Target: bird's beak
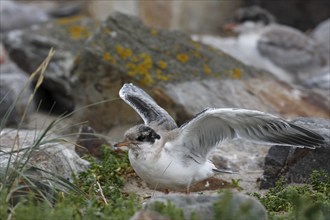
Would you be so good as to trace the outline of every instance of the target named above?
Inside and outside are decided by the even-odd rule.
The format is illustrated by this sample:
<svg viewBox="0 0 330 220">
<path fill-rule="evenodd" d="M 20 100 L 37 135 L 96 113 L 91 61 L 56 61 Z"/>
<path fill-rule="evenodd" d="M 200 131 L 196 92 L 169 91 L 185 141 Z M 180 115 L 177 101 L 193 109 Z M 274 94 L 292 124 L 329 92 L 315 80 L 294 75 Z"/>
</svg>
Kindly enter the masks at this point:
<svg viewBox="0 0 330 220">
<path fill-rule="evenodd" d="M 236 27 L 237 25 L 234 23 L 227 23 L 226 25 L 225 23 L 224 29 L 228 31 L 233 31 Z"/>
<path fill-rule="evenodd" d="M 123 141 L 121 142 L 120 142 L 114 145 L 114 147 L 126 147 L 124 146 L 128 147 L 132 144 L 136 144 L 135 143 L 134 141 Z"/>
</svg>

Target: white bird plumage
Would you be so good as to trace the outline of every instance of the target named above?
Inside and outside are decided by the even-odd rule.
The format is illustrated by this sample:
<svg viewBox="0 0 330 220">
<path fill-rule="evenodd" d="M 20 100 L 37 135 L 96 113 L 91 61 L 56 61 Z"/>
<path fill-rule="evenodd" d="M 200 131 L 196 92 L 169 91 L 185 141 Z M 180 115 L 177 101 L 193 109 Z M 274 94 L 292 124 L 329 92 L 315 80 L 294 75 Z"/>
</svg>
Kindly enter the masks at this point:
<svg viewBox="0 0 330 220">
<path fill-rule="evenodd" d="M 221 41 L 216 41 L 206 38 L 201 40 L 217 46 L 230 54 L 244 63 L 259 68 L 267 70 L 277 76 L 279 79 L 290 82 L 300 82 L 307 78 L 315 74 L 323 73 L 329 70 L 329 48 L 325 42 L 326 40 L 321 41 L 316 38 L 312 38 L 301 31 L 292 27 L 275 23 L 275 18 L 267 11 L 257 6 L 250 6 L 252 7 L 241 8 L 236 12 L 233 23 L 226 26 L 237 33 L 238 37 L 229 41 L 225 38 Z"/>
<path fill-rule="evenodd" d="M 254 110 L 223 108 L 224 109 L 210 108 L 205 110 L 196 115 L 193 119 L 178 127 L 173 119 L 165 110 L 158 106 L 154 100 L 141 89 L 131 84 L 124 84 L 119 93 L 122 99 L 137 111 L 144 121 L 144 124 L 135 126 L 128 130 L 125 134 L 125 140 L 115 146 L 129 146 L 129 159 L 132 166 L 136 173 L 152 187 L 160 189 L 174 189 L 187 187 L 214 175 L 219 172 L 226 172 L 217 169 L 213 163 L 208 160 L 209 153 L 213 150 L 218 143 L 226 139 L 244 138 L 249 140 L 271 144 L 296 146 L 314 148 L 324 144 L 324 138 L 316 133 L 307 129 L 293 124 L 275 116 L 269 114 Z"/>
</svg>

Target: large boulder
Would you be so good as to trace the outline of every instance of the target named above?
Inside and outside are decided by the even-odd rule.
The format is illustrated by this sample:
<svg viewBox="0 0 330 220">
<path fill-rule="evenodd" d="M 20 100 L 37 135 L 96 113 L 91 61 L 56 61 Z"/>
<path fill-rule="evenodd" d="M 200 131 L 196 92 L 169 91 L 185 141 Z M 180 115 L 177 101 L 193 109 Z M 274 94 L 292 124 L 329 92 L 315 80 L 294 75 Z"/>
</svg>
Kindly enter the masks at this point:
<svg viewBox="0 0 330 220">
<path fill-rule="evenodd" d="M 307 183 L 310 181 L 310 177 L 313 171 L 317 171 L 324 170 L 330 176 L 330 162 L 329 158 L 330 152 L 330 121 L 326 120 L 309 118 L 299 118 L 292 121 L 293 123 L 310 129 L 322 135 L 326 140 L 326 145 L 316 149 L 310 149 L 289 147 L 277 146 L 272 146 L 269 151 L 265 159 L 264 172 L 260 185 L 261 188 L 269 188 L 275 186 L 276 181 L 282 177 L 285 177 L 286 181 L 290 183 L 292 182 L 297 183 Z"/>
<path fill-rule="evenodd" d="M 116 125 L 126 123 L 136 123 L 139 119 L 134 111 L 122 101 L 116 101 L 120 87 L 126 82 L 136 83 L 144 89 L 180 123 L 207 107 L 235 107 L 255 109 L 286 116 L 305 116 L 328 117 L 329 107 L 324 104 L 326 100 L 322 96 L 310 91 L 278 81 L 268 73 L 246 66 L 222 52 L 191 40 L 188 36 L 178 32 L 154 29 L 146 27 L 136 18 L 121 14 L 110 17 L 103 23 L 86 44 L 78 57 L 71 75 L 75 77 L 74 85 L 76 107 L 81 108 L 88 105 L 98 103 L 92 107 L 85 108 L 77 112 L 76 117 L 80 120 L 88 120 L 96 130 L 107 130 Z"/>
<path fill-rule="evenodd" d="M 7 169 L 21 172 L 29 176 L 38 183 L 65 190 L 61 184 L 60 177 L 71 182 L 73 179 L 73 175 L 86 170 L 89 166 L 89 162 L 82 159 L 75 153 L 73 146 L 69 146 L 63 142 L 59 141 L 58 137 L 45 133 L 45 131 L 38 130 L 26 130 L 4 129 L 0 132 L 1 145 L 0 162 L 0 178 L 7 178 L 6 176 Z M 49 181 L 53 179 L 55 181 Z"/>
<path fill-rule="evenodd" d="M 267 213 L 264 207 L 259 201 L 252 197 L 239 193 L 231 193 L 227 192 L 216 195 L 194 195 L 174 194 L 158 196 L 154 197 L 147 201 L 144 207 L 145 209 L 154 210 L 157 206 L 157 204 L 170 205 L 182 210 L 184 219 L 253 219 L 267 220 Z"/>
<path fill-rule="evenodd" d="M 28 76 L 25 72 L 18 68 L 13 62 L 8 62 L 0 65 L 0 124 L 0 128 L 6 126 L 16 126 L 20 123 L 29 119 L 31 114 L 35 111 L 35 104 L 32 99 L 28 99 L 32 96 L 32 86 Z"/>
<path fill-rule="evenodd" d="M 56 113 L 71 112 L 74 108 L 71 86 L 72 77 L 70 73 L 75 61 L 76 55 L 81 49 L 84 43 L 93 33 L 94 29 L 98 26 L 97 22 L 87 18 L 79 17 L 64 18 L 48 22 L 44 24 L 34 26 L 28 29 L 11 31 L 4 37 L 3 41 L 11 59 L 23 70 L 29 74 L 33 73 L 47 56 L 50 49 L 54 48 L 56 53 L 52 60 L 48 65 L 43 83 L 38 94 L 44 106 L 51 108 L 55 101 L 55 106 L 53 109 Z"/>
</svg>

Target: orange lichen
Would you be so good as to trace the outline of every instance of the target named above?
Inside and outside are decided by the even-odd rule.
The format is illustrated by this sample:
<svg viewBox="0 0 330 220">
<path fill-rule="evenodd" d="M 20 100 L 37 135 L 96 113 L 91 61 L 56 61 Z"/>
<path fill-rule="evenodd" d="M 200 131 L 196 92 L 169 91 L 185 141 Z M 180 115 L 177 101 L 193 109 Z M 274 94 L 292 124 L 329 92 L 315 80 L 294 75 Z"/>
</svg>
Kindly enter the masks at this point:
<svg viewBox="0 0 330 220">
<path fill-rule="evenodd" d="M 184 63 L 188 62 L 189 58 L 190 57 L 186 54 L 182 53 L 178 54 L 177 53 L 176 59 L 181 62 Z"/>
<path fill-rule="evenodd" d="M 63 18 L 57 19 L 56 22 L 61 25 L 66 25 L 75 23 L 79 20 L 83 18 L 83 16 L 71 16 L 73 17 Z"/>
<path fill-rule="evenodd" d="M 158 62 L 159 67 L 162 69 L 166 69 L 167 67 L 167 63 L 165 61 L 161 60 Z"/>
<path fill-rule="evenodd" d="M 84 27 L 76 25 L 74 26 L 70 26 L 68 29 L 70 35 L 72 39 L 76 40 L 88 38 L 90 36 L 90 32 Z"/>
<path fill-rule="evenodd" d="M 111 34 L 112 32 L 110 28 L 106 27 L 103 29 L 104 34 L 105 33 Z"/>
<path fill-rule="evenodd" d="M 164 75 L 162 71 L 163 70 L 157 69 L 156 72 L 157 79 L 164 81 L 167 81 L 171 78 L 167 75 Z"/>
<path fill-rule="evenodd" d="M 111 56 L 112 55 L 108 52 L 105 52 L 103 55 L 103 60 L 108 61 L 106 62 L 110 62 L 114 64 L 116 63 L 116 62 L 115 58 Z"/>
<path fill-rule="evenodd" d="M 151 57 L 149 54 L 143 53 L 136 57 L 137 61 L 138 59 L 137 64 L 133 63 L 128 63 L 126 66 L 128 70 L 128 75 L 137 79 L 141 81 L 140 82 L 146 85 L 149 85 L 153 83 L 154 81 L 150 74 L 150 72 L 153 66 L 153 62 Z"/>
<path fill-rule="evenodd" d="M 193 56 L 195 56 L 197 58 L 201 58 L 201 55 L 199 51 L 194 51 L 192 52 Z"/>
<path fill-rule="evenodd" d="M 192 42 L 192 43 L 195 47 L 196 49 L 200 49 L 201 48 L 201 44 L 195 41 Z"/>
<path fill-rule="evenodd" d="M 203 67 L 204 73 L 208 75 L 212 73 L 212 71 L 208 65 L 204 64 Z"/>
<path fill-rule="evenodd" d="M 242 74 L 241 69 L 237 68 L 235 68 L 233 69 L 231 74 L 234 79 L 238 79 L 242 77 Z"/>
<path fill-rule="evenodd" d="M 132 52 L 129 48 L 125 48 L 119 45 L 116 46 L 116 51 L 119 56 L 123 59 L 126 59 L 132 56 Z"/>
<path fill-rule="evenodd" d="M 158 34 L 158 30 L 153 28 L 150 30 L 151 35 L 156 36 Z"/>
</svg>

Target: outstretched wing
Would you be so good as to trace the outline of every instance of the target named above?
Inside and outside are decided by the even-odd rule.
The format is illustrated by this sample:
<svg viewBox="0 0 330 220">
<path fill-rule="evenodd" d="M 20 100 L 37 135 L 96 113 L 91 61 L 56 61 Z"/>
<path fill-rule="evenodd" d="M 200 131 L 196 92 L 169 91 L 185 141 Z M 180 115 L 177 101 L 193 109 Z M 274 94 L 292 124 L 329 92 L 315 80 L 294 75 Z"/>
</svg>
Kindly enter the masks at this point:
<svg viewBox="0 0 330 220">
<path fill-rule="evenodd" d="M 143 120 L 146 125 L 152 124 L 166 130 L 171 130 L 177 127 L 176 123 L 172 117 L 162 108 L 144 91 L 140 88 L 131 84 L 124 84 L 122 88 L 121 88 L 119 92 L 119 96 L 137 112 Z"/>
<path fill-rule="evenodd" d="M 192 158 L 196 161 L 201 162 L 205 161 L 208 154 L 216 145 L 218 143 L 226 139 L 243 138 L 258 142 L 281 145 L 287 145 L 314 148 L 324 144 L 324 138 L 318 134 L 302 127 L 295 125 L 275 116 L 258 111 L 241 109 L 207 109 L 197 115 L 191 120 L 180 127 L 180 133 L 177 138 L 168 143 L 167 147 L 171 146 Z"/>
</svg>

